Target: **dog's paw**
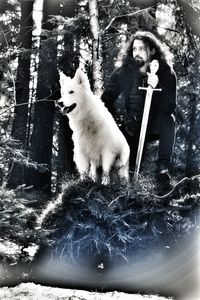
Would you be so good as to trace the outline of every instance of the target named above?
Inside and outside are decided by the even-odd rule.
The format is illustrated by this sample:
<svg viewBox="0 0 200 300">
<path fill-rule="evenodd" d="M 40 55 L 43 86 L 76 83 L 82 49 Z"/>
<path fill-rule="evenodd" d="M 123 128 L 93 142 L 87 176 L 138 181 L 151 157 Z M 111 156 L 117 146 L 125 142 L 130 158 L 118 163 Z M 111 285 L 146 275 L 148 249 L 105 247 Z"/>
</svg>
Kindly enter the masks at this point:
<svg viewBox="0 0 200 300">
<path fill-rule="evenodd" d="M 104 173 L 102 176 L 102 185 L 106 185 L 110 184 L 110 177 L 108 173 Z"/>
</svg>

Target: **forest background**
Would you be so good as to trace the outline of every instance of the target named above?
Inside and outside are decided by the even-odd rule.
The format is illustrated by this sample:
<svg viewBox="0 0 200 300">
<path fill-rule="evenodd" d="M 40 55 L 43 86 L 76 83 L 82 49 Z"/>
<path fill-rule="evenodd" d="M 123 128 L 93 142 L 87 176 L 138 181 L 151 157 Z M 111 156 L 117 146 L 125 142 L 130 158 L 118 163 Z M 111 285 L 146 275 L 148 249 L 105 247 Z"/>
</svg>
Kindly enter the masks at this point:
<svg viewBox="0 0 200 300">
<path fill-rule="evenodd" d="M 0 225 L 2 229 L 6 229 L 1 237 L 5 238 L 8 233 L 13 236 L 10 231 L 15 224 L 17 220 L 26 225 L 29 212 L 21 218 L 22 202 L 36 203 L 39 207 L 48 201 L 60 191 L 62 182 L 66 174 L 74 173 L 74 165 L 72 157 L 72 140 L 67 117 L 61 115 L 55 101 L 60 98 L 59 74 L 57 70 L 62 70 L 67 76 L 73 76 L 79 65 L 83 66 L 87 72 L 93 91 L 100 95 L 111 73 L 120 62 L 122 54 L 121 50 L 134 32 L 138 30 L 147 30 L 153 32 L 173 55 L 173 63 L 178 81 L 177 102 L 180 113 L 177 122 L 176 142 L 172 162 L 172 176 L 176 182 L 185 177 L 191 178 L 200 174 L 200 78 L 199 74 L 200 62 L 200 29 L 199 24 L 200 12 L 198 0 L 187 1 L 183 0 L 139 1 L 85 0 L 23 0 L 1 0 L 0 13 L 0 194 L 3 220 Z M 196 193 L 199 188 L 199 178 L 190 188 L 191 193 Z M 119 106 L 116 118 L 119 122 L 124 108 Z M 22 246 L 24 241 L 15 236 L 18 241 Z"/>
<path fill-rule="evenodd" d="M 175 149 L 173 159 L 174 172 L 180 172 L 183 177 L 199 174 L 200 164 L 199 142 L 200 138 L 199 95 L 199 14 L 198 1 L 146 1 L 76 1 L 68 0 L 64 1 L 48 0 L 44 1 L 43 6 L 35 1 L 2 1 L 0 10 L 1 34 L 0 38 L 1 60 L 0 68 L 1 84 L 0 88 L 1 94 L 0 110 L 1 118 L 0 124 L 1 128 L 0 180 L 2 187 L 15 188 L 24 184 L 48 194 L 55 190 L 65 171 L 73 171 L 71 134 L 67 118 L 60 115 L 55 103 L 60 97 L 58 69 L 63 70 L 67 76 L 73 76 L 80 63 L 87 71 L 94 92 L 101 93 L 112 71 L 119 62 L 120 51 L 133 33 L 137 30 L 148 30 L 156 34 L 173 55 L 173 62 L 178 80 L 178 96 L 177 101 L 182 120 L 178 122 Z M 37 20 L 33 18 L 39 6 L 43 16 L 41 28 Z M 120 105 L 118 106 L 120 116 Z"/>
</svg>

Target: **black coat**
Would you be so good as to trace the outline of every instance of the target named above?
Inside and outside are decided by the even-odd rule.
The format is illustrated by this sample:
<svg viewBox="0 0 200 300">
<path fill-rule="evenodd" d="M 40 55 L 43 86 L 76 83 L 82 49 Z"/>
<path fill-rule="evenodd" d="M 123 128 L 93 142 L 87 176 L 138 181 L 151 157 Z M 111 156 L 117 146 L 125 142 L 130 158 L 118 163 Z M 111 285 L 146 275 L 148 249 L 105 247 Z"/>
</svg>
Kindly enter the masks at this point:
<svg viewBox="0 0 200 300">
<path fill-rule="evenodd" d="M 105 105 L 114 117 L 116 114 L 116 106 L 114 105 L 120 94 L 124 101 L 124 110 L 123 114 L 127 124 L 128 123 L 131 124 L 133 119 L 135 118 L 141 119 L 143 110 L 146 92 L 143 90 L 139 91 L 138 88 L 145 80 L 141 76 L 140 72 L 135 68 L 131 68 L 119 67 L 112 73 L 104 92 L 103 93 L 101 98 Z M 150 118 L 154 117 L 157 114 L 174 114 L 176 107 L 176 77 L 175 73 L 168 65 L 164 65 L 160 64 L 160 67 L 157 73 L 159 80 L 159 82 L 156 88 L 160 88 L 163 90 L 160 92 L 153 92 L 151 108 L 150 114 Z M 147 86 L 147 84 L 143 84 L 143 86 Z"/>
</svg>

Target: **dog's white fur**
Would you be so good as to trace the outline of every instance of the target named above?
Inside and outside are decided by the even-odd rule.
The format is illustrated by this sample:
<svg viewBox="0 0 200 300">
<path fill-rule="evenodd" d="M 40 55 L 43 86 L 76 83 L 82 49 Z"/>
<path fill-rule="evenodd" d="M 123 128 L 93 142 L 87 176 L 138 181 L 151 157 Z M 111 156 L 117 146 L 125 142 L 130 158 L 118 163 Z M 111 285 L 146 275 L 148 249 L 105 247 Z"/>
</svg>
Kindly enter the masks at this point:
<svg viewBox="0 0 200 300">
<path fill-rule="evenodd" d="M 118 173 L 121 178 L 129 179 L 129 160 L 130 150 L 127 142 L 121 131 L 119 129 L 112 116 L 104 105 L 100 98 L 94 95 L 91 91 L 89 81 L 86 74 L 78 68 L 75 75 L 72 79 L 61 72 L 60 71 L 61 99 L 59 100 L 64 106 L 61 112 L 69 117 L 69 124 L 73 132 L 72 138 L 74 143 L 74 160 L 82 179 L 83 179 L 86 174 L 92 177 L 93 180 L 97 181 L 97 168 L 102 165 L 102 184 L 106 184 L 110 183 L 109 172 L 112 166 L 116 166 L 118 169 Z M 77 105 L 71 112 L 67 113 L 65 108 L 75 104 Z"/>
</svg>

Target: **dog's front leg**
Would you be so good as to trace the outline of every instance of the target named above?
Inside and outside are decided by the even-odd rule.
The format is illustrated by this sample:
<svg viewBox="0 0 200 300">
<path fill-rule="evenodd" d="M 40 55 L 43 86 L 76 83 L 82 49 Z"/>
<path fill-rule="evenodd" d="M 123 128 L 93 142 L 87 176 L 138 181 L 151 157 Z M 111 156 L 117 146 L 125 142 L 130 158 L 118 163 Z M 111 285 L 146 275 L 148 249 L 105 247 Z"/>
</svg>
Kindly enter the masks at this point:
<svg viewBox="0 0 200 300">
<path fill-rule="evenodd" d="M 127 143 L 126 145 L 124 145 L 120 154 L 119 160 L 116 163 L 116 167 L 118 168 L 118 172 L 120 179 L 124 180 L 129 181 L 129 163 L 130 149 Z"/>
<path fill-rule="evenodd" d="M 108 150 L 104 150 L 102 157 L 102 184 L 106 185 L 110 183 L 110 178 L 109 173 L 111 169 L 113 162 L 115 158 L 115 154 Z"/>
<path fill-rule="evenodd" d="M 78 172 L 79 172 L 81 180 L 83 180 L 87 177 L 89 170 L 89 161 L 87 157 L 80 151 L 76 151 L 74 156 L 74 160 L 76 164 Z"/>
<path fill-rule="evenodd" d="M 91 179 L 95 182 L 99 181 L 98 180 L 97 171 L 97 165 L 95 161 L 91 161 L 90 166 L 90 174 L 89 172 Z"/>
<path fill-rule="evenodd" d="M 118 171 L 118 172 L 120 179 L 125 180 L 128 182 L 129 180 L 129 162 L 127 162 L 126 165 L 120 167 Z"/>
</svg>

